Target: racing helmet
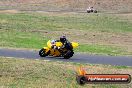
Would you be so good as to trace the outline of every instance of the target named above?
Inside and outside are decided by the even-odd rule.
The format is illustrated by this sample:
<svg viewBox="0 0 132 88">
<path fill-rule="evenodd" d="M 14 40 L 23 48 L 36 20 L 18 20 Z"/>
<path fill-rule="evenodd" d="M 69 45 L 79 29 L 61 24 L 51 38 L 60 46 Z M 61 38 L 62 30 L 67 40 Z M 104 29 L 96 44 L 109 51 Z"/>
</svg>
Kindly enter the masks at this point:
<svg viewBox="0 0 132 88">
<path fill-rule="evenodd" d="M 66 40 L 66 36 L 61 36 L 60 39 L 60 40 L 63 44 Z"/>
</svg>

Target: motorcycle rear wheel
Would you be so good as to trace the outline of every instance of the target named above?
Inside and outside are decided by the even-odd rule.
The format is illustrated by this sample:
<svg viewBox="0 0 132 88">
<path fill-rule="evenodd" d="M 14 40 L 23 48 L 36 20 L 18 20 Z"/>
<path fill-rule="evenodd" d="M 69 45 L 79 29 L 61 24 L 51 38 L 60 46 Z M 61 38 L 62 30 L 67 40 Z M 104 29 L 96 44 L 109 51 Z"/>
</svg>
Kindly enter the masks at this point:
<svg viewBox="0 0 132 88">
<path fill-rule="evenodd" d="M 64 59 L 68 59 L 73 56 L 74 52 L 73 51 L 69 51 L 64 55 Z"/>
<path fill-rule="evenodd" d="M 97 13 L 97 10 L 94 10 L 94 13 Z"/>
</svg>

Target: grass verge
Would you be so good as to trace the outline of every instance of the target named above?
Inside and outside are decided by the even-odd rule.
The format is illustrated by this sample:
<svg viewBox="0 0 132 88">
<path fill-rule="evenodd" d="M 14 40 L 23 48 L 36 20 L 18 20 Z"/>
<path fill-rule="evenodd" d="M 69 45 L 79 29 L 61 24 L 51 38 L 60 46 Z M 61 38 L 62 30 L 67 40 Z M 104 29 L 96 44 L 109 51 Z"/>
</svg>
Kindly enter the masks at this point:
<svg viewBox="0 0 132 88">
<path fill-rule="evenodd" d="M 126 50 L 119 47 L 110 46 L 102 45 L 88 44 L 84 44 L 80 45 L 76 50 L 75 48 L 75 51 L 80 52 L 86 52 L 92 54 L 100 54 L 105 55 L 103 54 L 108 55 L 114 56 L 119 55 L 128 55 L 128 56 L 132 54 L 131 52 L 127 52 Z"/>
<path fill-rule="evenodd" d="M 106 74 L 115 74 L 124 73 L 131 74 L 132 76 L 132 68 L 130 67 L 119 67 L 107 65 L 107 68 L 106 65 L 95 65 L 89 64 L 71 63 L 57 62 L 42 60 L 35 60 L 21 59 L 9 58 L 1 57 L 0 60 L 0 87 L 7 88 L 5 87 L 15 88 L 36 87 L 55 88 L 80 88 L 83 86 L 78 85 L 75 80 L 76 71 L 79 66 L 83 65 L 86 69 L 89 74 L 91 73 Z M 125 88 L 132 87 L 132 83 L 128 84 L 91 84 L 85 85 L 82 87 L 87 88 Z"/>
<path fill-rule="evenodd" d="M 107 14 L 88 14 L 90 15 L 84 14 L 78 14 L 60 13 L 62 14 L 54 13 L 16 13 L 12 14 L 6 13 L 1 13 L 0 16 L 0 43 L 0 47 L 5 47 L 26 48 L 32 48 L 39 49 L 45 45 L 48 39 L 52 39 L 57 37 L 68 32 L 67 36 L 72 39 L 72 42 L 76 40 L 80 43 L 81 47 L 76 50 L 79 52 L 86 52 L 98 54 L 119 55 L 131 55 L 132 51 L 131 50 L 127 51 L 127 48 L 125 50 L 122 46 L 126 47 L 130 48 L 132 47 L 130 44 L 132 40 L 131 39 L 131 35 L 132 29 L 131 22 L 125 20 L 121 20 L 116 16 L 111 15 Z M 109 46 L 109 41 L 105 42 L 100 42 L 103 44 L 98 44 L 101 43 L 97 41 L 108 40 L 110 37 L 110 42 L 112 42 L 111 45 L 112 43 L 117 41 L 111 37 L 114 37 L 109 35 L 114 34 L 115 32 L 114 38 L 117 33 L 119 37 L 116 37 L 119 41 L 119 48 L 114 48 L 116 47 L 115 45 Z M 91 35 L 91 32 L 95 33 L 93 37 L 87 35 Z M 92 44 L 94 45 L 89 44 L 89 40 L 91 42 L 96 42 Z M 120 40 L 124 38 L 122 45 L 120 45 L 122 41 Z M 120 36 L 124 36 L 120 38 L 119 39 Z M 83 32 L 81 34 L 80 30 L 81 31 Z M 73 34 L 69 34 L 69 32 L 71 33 Z M 121 34 L 124 33 L 126 34 Z M 87 40 L 85 39 L 88 38 Z"/>
</svg>

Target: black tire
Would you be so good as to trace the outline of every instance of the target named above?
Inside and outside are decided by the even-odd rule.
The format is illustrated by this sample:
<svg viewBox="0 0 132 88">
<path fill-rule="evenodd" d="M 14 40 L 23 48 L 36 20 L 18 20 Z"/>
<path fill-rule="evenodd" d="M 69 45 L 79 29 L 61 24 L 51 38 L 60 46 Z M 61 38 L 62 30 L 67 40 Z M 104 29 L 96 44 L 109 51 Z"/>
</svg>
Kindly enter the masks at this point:
<svg viewBox="0 0 132 88">
<path fill-rule="evenodd" d="M 73 56 L 74 52 L 69 50 L 64 56 L 64 59 L 68 59 Z"/>
<path fill-rule="evenodd" d="M 43 57 L 48 56 L 48 52 L 46 55 L 45 50 L 45 49 L 42 48 L 39 52 L 40 57 Z"/>
<path fill-rule="evenodd" d="M 95 10 L 94 13 L 97 13 L 97 10 Z"/>
<path fill-rule="evenodd" d="M 84 85 L 86 82 L 86 78 L 83 76 L 77 76 L 76 79 L 77 83 L 81 85 Z"/>
<path fill-rule="evenodd" d="M 90 13 L 90 11 L 87 11 L 87 13 Z"/>
<path fill-rule="evenodd" d="M 94 10 L 89 11 L 92 12 L 94 12 Z"/>
</svg>

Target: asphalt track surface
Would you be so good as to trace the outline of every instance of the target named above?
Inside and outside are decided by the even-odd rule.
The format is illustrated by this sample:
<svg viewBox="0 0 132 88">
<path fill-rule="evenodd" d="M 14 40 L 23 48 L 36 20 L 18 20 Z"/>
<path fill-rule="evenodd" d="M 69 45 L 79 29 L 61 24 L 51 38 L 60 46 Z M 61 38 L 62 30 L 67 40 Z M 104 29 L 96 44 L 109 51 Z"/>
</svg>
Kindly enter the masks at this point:
<svg viewBox="0 0 132 88">
<path fill-rule="evenodd" d="M 106 64 L 110 65 L 123 66 L 132 66 L 132 57 L 130 56 L 131 57 L 125 56 L 109 56 L 95 55 L 91 55 L 79 53 L 74 54 L 74 56 L 69 59 L 65 59 L 57 57 L 45 57 L 43 58 L 38 55 L 38 51 L 34 50 L 36 51 L 32 50 L 22 50 L 6 49 L 0 49 L 0 56 L 9 57 L 22 58 L 29 59 L 33 59 L 48 60 L 58 61 L 69 62 L 75 62 L 84 63 L 99 64 Z"/>
</svg>

